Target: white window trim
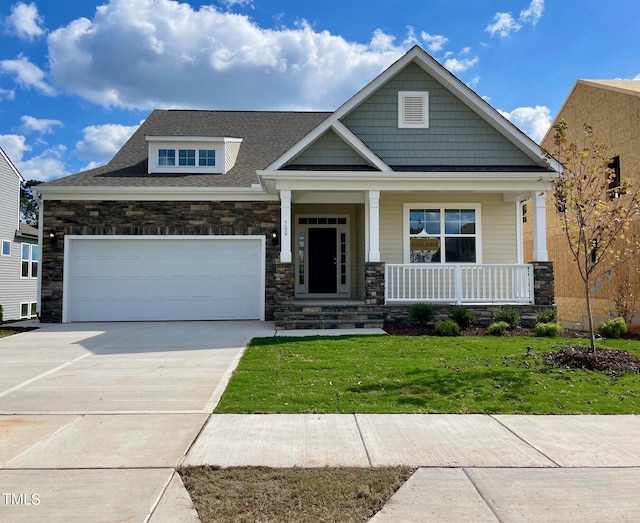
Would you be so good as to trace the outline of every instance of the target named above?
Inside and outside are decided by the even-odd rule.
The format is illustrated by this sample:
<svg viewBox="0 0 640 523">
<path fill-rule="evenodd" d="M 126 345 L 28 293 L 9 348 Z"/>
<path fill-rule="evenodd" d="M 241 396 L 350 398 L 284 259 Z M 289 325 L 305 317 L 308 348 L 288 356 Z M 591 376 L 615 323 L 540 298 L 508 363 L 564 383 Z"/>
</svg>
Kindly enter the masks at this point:
<svg viewBox="0 0 640 523">
<path fill-rule="evenodd" d="M 429 128 L 429 95 L 428 91 L 398 91 L 398 128 Z M 422 109 L 423 109 L 421 122 L 405 122 L 405 100 L 409 97 L 418 97 L 422 99 Z"/>
<path fill-rule="evenodd" d="M 419 202 L 413 203 L 403 203 L 403 259 L 405 264 L 410 264 L 410 210 L 422 208 L 437 209 L 441 211 L 445 209 L 474 209 L 476 214 L 476 231 L 475 235 L 476 241 L 476 259 L 475 264 L 482 264 L 482 228 L 481 203 L 462 202 L 452 203 Z M 439 263 L 433 263 L 433 265 L 441 264 L 442 265 L 453 265 L 460 264 L 460 262 L 444 262 L 440 261 Z M 443 231 L 440 236 L 445 236 Z"/>
<path fill-rule="evenodd" d="M 20 275 L 21 279 L 37 279 L 38 276 L 33 276 L 33 272 L 32 270 L 34 262 L 38 263 L 38 272 L 40 272 L 40 268 L 39 257 L 34 257 L 33 252 L 34 247 L 38 247 L 38 245 L 24 242 L 20 243 Z M 28 264 L 28 275 L 23 277 L 22 270 L 22 265 L 25 260 Z M 29 254 L 27 259 L 23 258 L 23 246 L 26 245 L 29 247 Z"/>
<path fill-rule="evenodd" d="M 12 252 L 11 243 L 13 243 L 9 240 L 2 240 L 0 243 L 0 255 L 5 256 L 11 256 L 11 250 Z M 8 254 L 4 254 L 4 245 L 7 244 L 9 245 L 9 252 Z"/>
<path fill-rule="evenodd" d="M 145 136 L 148 143 L 148 174 L 165 173 L 180 173 L 189 172 L 195 174 L 226 174 L 235 164 L 239 147 L 243 140 L 239 138 L 219 137 L 203 137 Z M 199 166 L 199 156 L 201 150 L 215 150 L 215 165 Z M 175 165 L 159 165 L 159 153 L 160 149 L 173 150 L 175 154 Z M 180 165 L 179 150 L 195 150 L 195 165 Z"/>
<path fill-rule="evenodd" d="M 19 315 L 21 320 L 24 319 L 30 319 L 36 317 L 37 317 L 37 311 L 36 314 L 31 314 L 31 312 L 35 305 L 37 310 L 37 302 L 21 302 L 19 306 Z M 22 311 L 25 304 L 27 307 L 27 314 L 23 315 Z"/>
</svg>

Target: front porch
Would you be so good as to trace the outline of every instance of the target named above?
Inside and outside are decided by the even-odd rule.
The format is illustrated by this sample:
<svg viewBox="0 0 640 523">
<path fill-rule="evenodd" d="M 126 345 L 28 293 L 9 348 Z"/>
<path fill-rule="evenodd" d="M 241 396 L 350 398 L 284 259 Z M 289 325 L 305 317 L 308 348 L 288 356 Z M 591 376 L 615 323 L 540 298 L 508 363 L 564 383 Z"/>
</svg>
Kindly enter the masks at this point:
<svg viewBox="0 0 640 523">
<path fill-rule="evenodd" d="M 523 326 L 531 327 L 535 325 L 537 311 L 554 306 L 554 290 L 553 265 L 549 262 L 535 262 L 524 265 L 477 265 L 435 266 L 428 264 L 386 264 L 382 262 L 367 262 L 364 268 L 365 299 L 340 299 L 330 298 L 300 299 L 295 296 L 295 266 L 290 263 L 279 263 L 276 268 L 275 322 L 277 330 L 299 329 L 382 328 L 385 321 L 408 321 L 410 304 L 421 302 L 435 304 L 437 320 L 446 318 L 451 305 L 464 305 L 475 311 L 478 325 L 485 326 L 489 324 L 492 314 L 505 305 L 516 307 L 520 312 Z"/>
</svg>

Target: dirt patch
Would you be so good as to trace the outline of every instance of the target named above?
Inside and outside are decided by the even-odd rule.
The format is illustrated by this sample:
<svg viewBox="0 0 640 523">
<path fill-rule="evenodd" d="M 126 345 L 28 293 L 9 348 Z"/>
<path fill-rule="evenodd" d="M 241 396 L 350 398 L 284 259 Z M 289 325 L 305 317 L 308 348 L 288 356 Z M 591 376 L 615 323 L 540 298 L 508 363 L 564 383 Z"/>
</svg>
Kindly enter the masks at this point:
<svg viewBox="0 0 640 523">
<path fill-rule="evenodd" d="M 602 348 L 597 347 L 594 353 L 590 347 L 572 346 L 561 349 L 563 350 L 546 353 L 544 355 L 548 362 L 555 366 L 570 369 L 578 369 L 603 372 L 613 377 L 615 377 L 624 372 L 630 372 L 640 373 L 640 359 L 627 351 Z"/>
<path fill-rule="evenodd" d="M 0 327 L 0 337 L 14 335 L 12 334 L 17 334 L 34 330 L 35 330 L 39 327 Z"/>
<path fill-rule="evenodd" d="M 408 467 L 394 467 L 370 469 L 338 468 L 306 469 L 301 468 L 277 469 L 262 467 L 241 467 L 221 468 L 204 466 L 183 468 L 179 472 L 202 522 L 283 522 L 294 523 L 328 521 L 345 522 L 366 522 L 386 503 L 391 496 L 414 472 Z"/>
</svg>

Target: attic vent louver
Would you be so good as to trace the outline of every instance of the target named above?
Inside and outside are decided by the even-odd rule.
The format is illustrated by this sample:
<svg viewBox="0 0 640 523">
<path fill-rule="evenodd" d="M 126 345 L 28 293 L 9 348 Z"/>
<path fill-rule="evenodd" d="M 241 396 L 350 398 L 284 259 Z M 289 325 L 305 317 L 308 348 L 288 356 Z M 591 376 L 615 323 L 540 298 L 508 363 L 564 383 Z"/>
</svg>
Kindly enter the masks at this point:
<svg viewBox="0 0 640 523">
<path fill-rule="evenodd" d="M 398 105 L 399 119 L 398 126 L 401 128 L 428 128 L 428 92 L 404 92 L 400 91 L 398 94 Z"/>
</svg>

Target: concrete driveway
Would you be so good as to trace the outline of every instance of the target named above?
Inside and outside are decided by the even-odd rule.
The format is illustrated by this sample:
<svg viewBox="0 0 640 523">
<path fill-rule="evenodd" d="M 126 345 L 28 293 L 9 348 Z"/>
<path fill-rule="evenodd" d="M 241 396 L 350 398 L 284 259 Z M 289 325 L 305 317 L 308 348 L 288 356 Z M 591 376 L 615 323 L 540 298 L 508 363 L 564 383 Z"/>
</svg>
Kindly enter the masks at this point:
<svg viewBox="0 0 640 523">
<path fill-rule="evenodd" d="M 243 321 L 239 322 L 169 322 L 44 325 L 37 330 L 0 339 L 0 521 L 152 521 L 198 521 L 189 499 L 174 468 L 192 444 L 218 400 L 247 343 L 254 337 L 275 335 L 272 323 Z"/>
</svg>

